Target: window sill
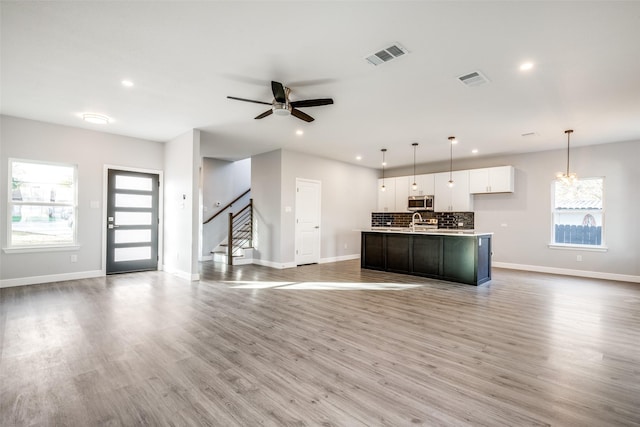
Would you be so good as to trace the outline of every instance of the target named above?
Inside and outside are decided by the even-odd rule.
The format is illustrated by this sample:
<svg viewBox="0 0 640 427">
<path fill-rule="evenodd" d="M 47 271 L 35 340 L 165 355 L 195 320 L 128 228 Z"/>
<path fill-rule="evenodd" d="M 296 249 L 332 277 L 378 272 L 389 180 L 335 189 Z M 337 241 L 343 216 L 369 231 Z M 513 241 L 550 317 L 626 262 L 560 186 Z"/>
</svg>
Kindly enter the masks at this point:
<svg viewBox="0 0 640 427">
<path fill-rule="evenodd" d="M 556 244 L 552 243 L 547 245 L 551 249 L 568 250 L 576 250 L 596 252 L 608 252 L 608 246 L 586 245 L 564 244 Z"/>
<path fill-rule="evenodd" d="M 70 251 L 77 251 L 80 249 L 80 245 L 54 245 L 52 246 L 17 247 L 3 248 L 3 251 L 8 254 L 31 253 L 49 252 Z"/>
</svg>

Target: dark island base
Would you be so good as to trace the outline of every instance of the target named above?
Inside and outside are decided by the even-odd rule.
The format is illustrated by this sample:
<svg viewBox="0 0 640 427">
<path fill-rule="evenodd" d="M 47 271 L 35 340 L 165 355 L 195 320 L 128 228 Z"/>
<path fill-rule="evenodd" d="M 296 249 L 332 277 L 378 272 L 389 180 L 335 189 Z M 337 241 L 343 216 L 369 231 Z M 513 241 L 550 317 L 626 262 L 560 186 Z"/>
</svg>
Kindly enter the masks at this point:
<svg viewBox="0 0 640 427">
<path fill-rule="evenodd" d="M 361 268 L 380 270 L 427 277 L 473 285 L 479 285 L 491 281 L 491 234 L 473 235 L 443 235 L 381 232 L 362 232 Z"/>
</svg>

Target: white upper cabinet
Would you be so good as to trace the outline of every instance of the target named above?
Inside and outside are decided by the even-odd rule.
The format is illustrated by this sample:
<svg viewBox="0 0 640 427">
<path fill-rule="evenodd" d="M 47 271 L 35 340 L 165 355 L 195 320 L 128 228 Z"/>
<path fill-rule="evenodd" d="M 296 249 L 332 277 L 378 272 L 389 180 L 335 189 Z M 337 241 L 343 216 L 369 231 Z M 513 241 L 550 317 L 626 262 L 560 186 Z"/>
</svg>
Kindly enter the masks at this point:
<svg viewBox="0 0 640 427">
<path fill-rule="evenodd" d="M 378 212 L 408 212 L 408 196 L 434 195 L 434 212 L 473 212 L 473 194 L 500 193 L 514 192 L 514 179 L 515 171 L 512 165 L 487 168 L 456 171 L 452 172 L 454 187 L 448 187 L 449 172 L 416 175 L 415 180 L 418 187 L 415 191 L 411 188 L 414 180 L 413 175 L 408 176 L 385 178 L 384 180 L 386 191 L 381 192 L 382 179 L 378 179 Z"/>
<path fill-rule="evenodd" d="M 378 212 L 394 212 L 395 210 L 396 193 L 395 188 L 395 179 L 391 178 L 384 178 L 385 191 L 381 190 L 383 179 L 378 179 L 378 186 L 377 190 L 378 194 Z"/>
<path fill-rule="evenodd" d="M 394 178 L 395 182 L 395 212 L 401 212 L 408 211 L 408 199 L 410 190 L 410 186 L 413 182 L 410 182 L 410 177 L 404 176 Z"/>
<path fill-rule="evenodd" d="M 437 173 L 435 177 L 434 208 L 435 212 L 469 212 L 473 210 L 473 200 L 469 190 L 469 170 L 463 170 L 461 171 L 455 171 L 450 175 L 454 182 L 453 187 L 449 187 L 449 182 L 450 176 L 449 172 Z"/>
<path fill-rule="evenodd" d="M 479 169 L 474 169 L 469 171 L 469 187 L 470 193 L 475 194 L 497 193 L 514 192 L 514 178 L 515 172 L 513 166 L 502 166 L 500 167 L 495 167 Z"/>
<path fill-rule="evenodd" d="M 415 176 L 415 181 L 417 185 L 416 191 L 411 188 L 413 183 L 413 175 L 409 177 L 409 196 L 413 196 L 434 195 L 434 178 L 435 174 L 424 174 Z"/>
<path fill-rule="evenodd" d="M 408 199 L 412 177 L 402 176 L 404 177 L 393 177 L 384 179 L 385 191 L 381 191 L 382 179 L 378 179 L 378 212 L 404 212 L 408 211 Z"/>
</svg>

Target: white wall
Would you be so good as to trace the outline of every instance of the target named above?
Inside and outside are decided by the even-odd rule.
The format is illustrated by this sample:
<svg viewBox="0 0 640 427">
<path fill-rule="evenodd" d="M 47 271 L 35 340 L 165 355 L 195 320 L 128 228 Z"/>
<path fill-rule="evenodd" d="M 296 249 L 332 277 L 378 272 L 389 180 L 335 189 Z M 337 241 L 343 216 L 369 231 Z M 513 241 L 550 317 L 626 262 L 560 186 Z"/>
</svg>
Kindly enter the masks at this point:
<svg viewBox="0 0 640 427">
<path fill-rule="evenodd" d="M 203 158 L 202 169 L 202 219 L 206 220 L 251 187 L 251 158 L 234 162 L 207 158 Z M 223 213 L 210 222 L 202 226 L 202 247 L 201 256 L 210 256 L 210 252 L 227 237 L 228 229 L 228 213 L 237 211 L 248 204 L 251 193 L 241 199 Z M 215 205 L 220 202 L 220 206 Z"/>
<path fill-rule="evenodd" d="M 103 274 L 102 232 L 103 222 L 103 173 L 105 164 L 131 168 L 162 170 L 164 166 L 164 149 L 161 143 L 71 127 L 63 126 L 8 116 L 0 116 L 0 247 L 5 248 L 7 244 L 7 218 L 8 158 L 15 158 L 76 164 L 78 168 L 78 206 L 77 219 L 79 250 L 75 251 L 23 253 L 19 254 L 0 251 L 0 287 L 97 276 Z M 74 264 L 70 260 L 70 254 L 78 254 L 78 260 Z M 91 202 L 98 202 L 97 207 L 91 207 Z M 108 129 L 96 126 L 97 130 Z"/>
<path fill-rule="evenodd" d="M 199 210 L 199 179 L 201 163 L 200 152 L 200 131 L 192 130 L 164 144 L 165 161 L 164 166 L 164 177 L 165 181 L 164 192 L 164 270 L 190 280 L 199 280 L 198 270 L 199 224 L 200 217 Z"/>
<path fill-rule="evenodd" d="M 604 200 L 605 213 L 604 236 L 608 252 L 596 252 L 573 249 L 552 249 L 548 247 L 551 237 L 551 183 L 556 173 L 566 168 L 566 150 L 560 150 L 486 158 L 454 160 L 454 169 L 466 169 L 505 165 L 513 165 L 516 169 L 516 185 L 514 194 L 491 194 L 474 196 L 475 229 L 494 232 L 493 261 L 498 265 L 553 272 L 632 280 L 640 277 L 640 225 L 637 219 L 640 212 L 640 200 L 637 196 L 640 185 L 640 141 L 633 141 L 571 148 L 571 170 L 581 177 L 605 177 Z M 416 173 L 428 173 L 448 170 L 448 163 L 417 165 Z M 389 176 L 412 175 L 410 168 L 389 170 Z M 577 255 L 582 255 L 582 262 L 577 261 Z"/>
<path fill-rule="evenodd" d="M 253 258 L 255 263 L 278 268 L 284 267 L 281 249 L 281 208 L 282 204 L 281 183 L 282 157 L 281 150 L 277 150 L 251 157 L 251 185 L 254 208 L 254 245 Z"/>
<path fill-rule="evenodd" d="M 376 207 L 377 187 L 377 171 L 344 163 L 286 150 L 279 150 L 252 158 L 252 194 L 262 222 L 258 224 L 258 238 L 263 244 L 267 237 L 275 244 L 266 251 L 261 251 L 260 259 L 269 265 L 281 268 L 295 266 L 295 211 L 296 177 L 322 181 L 321 226 L 321 262 L 327 262 L 360 257 L 360 233 L 354 230 L 365 228 L 370 225 L 371 213 Z M 260 194 L 256 185 L 268 186 L 269 196 Z M 274 193 L 276 188 L 279 193 L 278 198 Z"/>
</svg>

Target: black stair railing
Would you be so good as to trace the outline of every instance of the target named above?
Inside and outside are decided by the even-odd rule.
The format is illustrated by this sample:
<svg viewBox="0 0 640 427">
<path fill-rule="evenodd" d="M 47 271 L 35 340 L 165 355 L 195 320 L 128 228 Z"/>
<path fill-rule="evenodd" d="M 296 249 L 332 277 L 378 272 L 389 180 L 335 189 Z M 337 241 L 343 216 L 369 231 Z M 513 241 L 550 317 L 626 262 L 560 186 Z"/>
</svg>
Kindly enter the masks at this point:
<svg viewBox="0 0 640 427">
<path fill-rule="evenodd" d="M 228 234 L 227 261 L 228 265 L 233 265 L 233 259 L 234 251 L 252 247 L 253 225 L 253 201 L 251 198 L 248 204 L 236 213 L 229 213 Z"/>
<path fill-rule="evenodd" d="M 202 223 L 206 224 L 210 222 L 214 219 L 219 215 L 229 208 L 240 199 L 251 191 L 250 187 L 249 189 L 244 192 L 233 200 L 220 209 L 214 214 L 209 218 Z"/>
</svg>

